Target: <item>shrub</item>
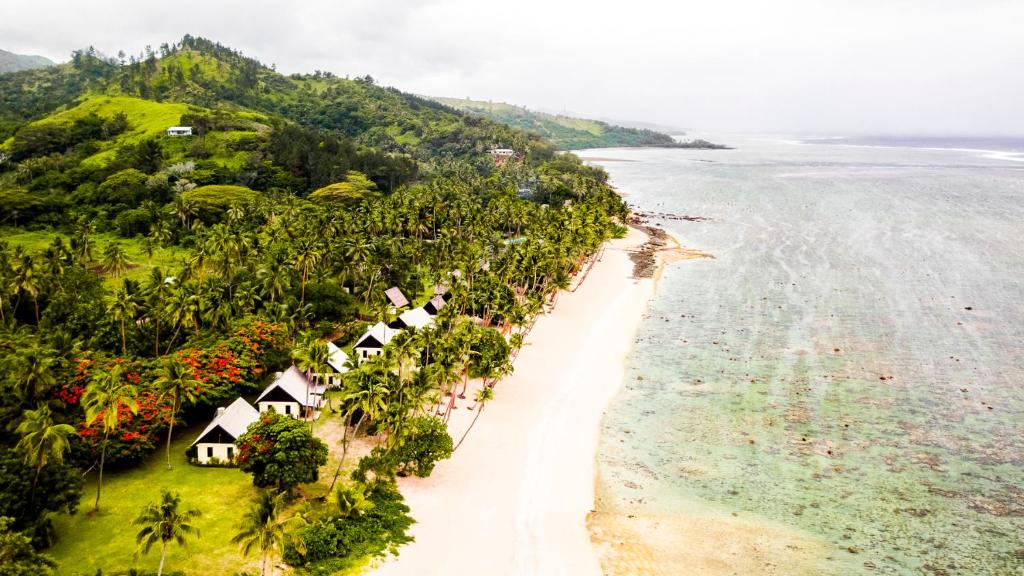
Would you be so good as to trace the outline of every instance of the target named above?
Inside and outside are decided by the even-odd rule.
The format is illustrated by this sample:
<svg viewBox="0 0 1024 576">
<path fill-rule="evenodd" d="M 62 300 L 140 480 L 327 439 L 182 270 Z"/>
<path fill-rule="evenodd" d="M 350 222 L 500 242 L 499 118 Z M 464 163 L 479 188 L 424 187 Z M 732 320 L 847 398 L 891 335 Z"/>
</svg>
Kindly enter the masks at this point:
<svg viewBox="0 0 1024 576">
<path fill-rule="evenodd" d="M 239 449 L 235 460 L 242 470 L 253 474 L 253 484 L 258 487 L 274 487 L 280 491 L 289 491 L 301 483 L 308 483 L 318 481 L 319 467 L 326 464 L 328 447 L 311 433 L 308 424 L 271 410 L 261 415 L 236 442 Z"/>
</svg>

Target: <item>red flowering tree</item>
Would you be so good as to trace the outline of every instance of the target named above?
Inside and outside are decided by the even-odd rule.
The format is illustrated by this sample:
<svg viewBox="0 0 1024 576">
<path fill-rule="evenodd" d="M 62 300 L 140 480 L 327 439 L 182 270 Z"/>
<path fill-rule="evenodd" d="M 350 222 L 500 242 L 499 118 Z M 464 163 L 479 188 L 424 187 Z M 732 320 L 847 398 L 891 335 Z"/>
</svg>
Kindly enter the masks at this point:
<svg viewBox="0 0 1024 576">
<path fill-rule="evenodd" d="M 122 365 L 124 381 L 140 389 L 136 400 L 140 409 L 135 414 L 125 407 L 120 415 L 117 433 L 109 438 L 106 459 L 108 464 L 126 463 L 139 460 L 155 450 L 172 417 L 172 412 L 169 399 L 160 397 L 143 385 L 143 373 L 146 367 L 140 363 L 121 359 L 98 359 L 85 358 L 76 360 L 74 378 L 56 391 L 56 397 L 72 407 L 80 406 L 80 399 L 93 373 L 99 370 L 111 370 L 115 363 Z M 76 452 L 80 458 L 91 460 L 99 455 L 103 438 L 102 419 L 101 415 L 88 425 L 83 420 L 77 425 L 79 440 Z"/>
<path fill-rule="evenodd" d="M 286 331 L 283 326 L 263 321 L 254 321 L 238 329 L 229 337 L 205 347 L 190 347 L 176 352 L 179 359 L 192 370 L 192 376 L 198 383 L 194 393 L 198 404 L 209 406 L 223 405 L 243 393 L 253 391 L 259 387 L 269 366 L 280 364 L 282 355 L 287 353 Z"/>
</svg>

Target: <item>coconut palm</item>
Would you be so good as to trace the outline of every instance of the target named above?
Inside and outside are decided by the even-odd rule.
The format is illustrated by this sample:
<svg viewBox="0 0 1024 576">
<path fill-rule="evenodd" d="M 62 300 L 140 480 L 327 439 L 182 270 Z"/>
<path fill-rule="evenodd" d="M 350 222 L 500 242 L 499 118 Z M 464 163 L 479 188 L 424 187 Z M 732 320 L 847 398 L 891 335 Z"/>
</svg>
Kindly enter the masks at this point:
<svg viewBox="0 0 1024 576">
<path fill-rule="evenodd" d="M 127 356 L 126 331 L 126 322 L 130 321 L 134 323 L 139 307 L 138 296 L 136 292 L 134 283 L 125 278 L 123 285 L 114 295 L 114 299 L 108 304 L 107 311 L 110 315 L 111 319 L 119 324 L 122 347 L 122 354 Z"/>
<path fill-rule="evenodd" d="M 86 424 L 90 425 L 100 419 L 103 430 L 103 436 L 97 486 L 97 492 L 94 509 L 99 510 L 106 451 L 110 434 L 117 428 L 121 421 L 122 411 L 126 410 L 134 414 L 138 412 L 135 387 L 124 381 L 122 364 L 115 364 L 109 371 L 99 371 L 94 374 L 80 400 L 86 415 Z"/>
<path fill-rule="evenodd" d="M 387 402 L 391 392 L 389 381 L 394 376 L 377 356 L 362 363 L 358 370 L 346 373 L 346 393 L 344 397 L 345 415 L 345 427 L 342 440 L 342 453 L 328 492 L 332 492 L 346 458 L 350 437 L 350 430 L 353 437 L 367 419 L 374 419 L 387 410 Z M 360 416 L 353 428 L 352 420 L 356 412 L 360 412 Z"/>
<path fill-rule="evenodd" d="M 470 407 L 471 410 L 475 408 L 477 410 L 472 421 L 454 447 L 453 452 L 459 448 L 482 413 L 486 404 L 494 398 L 494 388 L 489 385 L 485 385 L 477 390 L 474 398 L 475 402 L 474 406 Z"/>
<path fill-rule="evenodd" d="M 41 471 L 48 463 L 61 463 L 70 446 L 70 438 L 76 434 L 75 428 L 67 424 L 55 423 L 49 406 L 41 402 L 36 410 L 25 410 L 22 421 L 15 430 L 21 437 L 15 449 L 24 455 L 26 463 L 35 467 L 36 471 L 33 483 L 33 494 Z"/>
<path fill-rule="evenodd" d="M 268 560 L 288 542 L 292 542 L 301 552 L 305 552 L 303 540 L 296 538 L 292 538 L 287 531 L 288 524 L 305 522 L 301 516 L 296 514 L 288 518 L 281 518 L 284 509 L 283 496 L 266 491 L 260 493 L 244 515 L 238 526 L 238 532 L 230 541 L 239 545 L 242 556 L 246 557 L 258 549 L 262 556 L 261 575 L 266 576 Z"/>
<path fill-rule="evenodd" d="M 118 242 L 113 242 L 104 247 L 102 262 L 105 271 L 115 277 L 119 277 L 128 269 L 129 263 L 127 254 Z"/>
<path fill-rule="evenodd" d="M 179 510 L 181 499 L 179 495 L 163 488 L 159 502 L 147 504 L 137 518 L 133 521 L 133 525 L 142 527 L 135 537 L 139 548 L 136 554 L 148 554 L 153 545 L 159 543 L 161 551 L 160 560 L 157 571 L 157 576 L 162 576 L 168 544 L 173 542 L 187 549 L 188 539 L 200 537 L 200 531 L 192 524 L 193 520 L 201 516 L 201 512 L 195 509 Z"/>
<path fill-rule="evenodd" d="M 201 384 L 194 376 L 191 369 L 179 359 L 174 357 L 167 357 L 157 372 L 157 378 L 153 384 L 162 397 L 172 397 L 172 407 L 166 444 L 167 469 L 172 470 L 171 457 L 171 446 L 173 429 L 177 415 L 182 406 L 182 402 L 186 400 L 192 404 L 197 400 L 196 388 Z"/>
</svg>

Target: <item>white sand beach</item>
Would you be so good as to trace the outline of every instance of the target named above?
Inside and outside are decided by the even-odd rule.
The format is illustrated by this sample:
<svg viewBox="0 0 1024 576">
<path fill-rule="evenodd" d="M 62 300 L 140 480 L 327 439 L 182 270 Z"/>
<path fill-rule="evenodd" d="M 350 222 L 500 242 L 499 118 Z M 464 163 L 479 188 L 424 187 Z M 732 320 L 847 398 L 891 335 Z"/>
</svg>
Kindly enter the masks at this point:
<svg viewBox="0 0 1024 576">
<path fill-rule="evenodd" d="M 379 575 L 599 574 L 601 569 L 585 522 L 594 502 L 595 455 L 602 413 L 621 385 L 625 358 L 654 287 L 653 279 L 634 280 L 628 250 L 635 249 L 647 239 L 645 234 L 631 228 L 627 238 L 612 241 L 577 291 L 561 293 L 553 312 L 540 316 L 515 364 L 515 373 L 496 385 L 495 396 L 453 458 L 438 464 L 430 478 L 402 478 L 399 484 L 417 522 L 410 531 L 417 541 L 402 548 L 397 558 L 390 558 L 372 573 Z M 473 416 L 472 387 L 451 420 L 451 431 L 456 442 Z"/>
</svg>

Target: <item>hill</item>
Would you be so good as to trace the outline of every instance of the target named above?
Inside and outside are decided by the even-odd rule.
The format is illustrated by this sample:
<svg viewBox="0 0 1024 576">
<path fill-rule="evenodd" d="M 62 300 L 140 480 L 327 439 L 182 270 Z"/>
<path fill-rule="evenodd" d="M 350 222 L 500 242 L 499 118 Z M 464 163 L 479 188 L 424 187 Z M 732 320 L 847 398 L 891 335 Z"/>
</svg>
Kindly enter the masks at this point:
<svg viewBox="0 0 1024 576">
<path fill-rule="evenodd" d="M 54 62 L 42 56 L 17 54 L 0 49 L 0 73 L 14 72 L 19 71 L 46 67 L 54 65 Z"/>
<path fill-rule="evenodd" d="M 665 147 L 714 148 L 721 147 L 704 141 L 681 142 L 666 134 L 647 128 L 620 126 L 601 121 L 540 112 L 505 103 L 486 102 L 467 99 L 431 97 L 436 101 L 460 111 L 466 112 L 541 136 L 562 150 L 613 147 Z"/>
</svg>

